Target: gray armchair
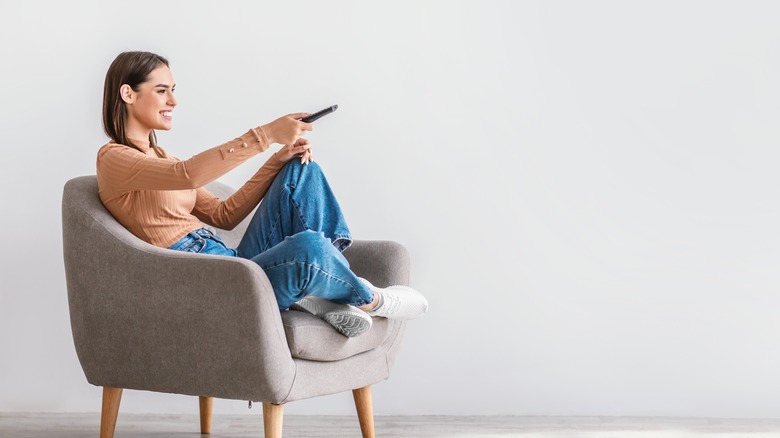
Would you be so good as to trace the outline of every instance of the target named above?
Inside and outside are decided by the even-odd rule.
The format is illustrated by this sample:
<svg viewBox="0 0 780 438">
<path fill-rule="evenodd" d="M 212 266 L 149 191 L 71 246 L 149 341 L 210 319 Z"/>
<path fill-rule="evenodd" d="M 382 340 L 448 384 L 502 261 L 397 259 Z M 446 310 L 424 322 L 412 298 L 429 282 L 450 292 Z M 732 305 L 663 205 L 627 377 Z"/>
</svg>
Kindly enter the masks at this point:
<svg viewBox="0 0 780 438">
<path fill-rule="evenodd" d="M 405 323 L 377 317 L 370 332 L 355 338 L 345 338 L 322 320 L 302 312 L 279 312 L 273 291 L 263 271 L 250 260 L 172 251 L 150 245 L 132 235 L 106 211 L 98 197 L 96 176 L 81 176 L 65 183 L 62 207 L 64 258 L 72 332 L 78 357 L 88 382 L 104 388 L 100 438 L 113 436 L 123 388 L 200 396 L 201 433 L 210 433 L 212 404 L 215 397 L 263 402 L 265 437 L 281 437 L 284 403 L 352 389 L 363 437 L 374 437 L 370 385 L 388 378 L 400 346 Z M 387 241 L 357 241 L 344 253 L 355 273 L 379 286 L 408 283 L 409 255 L 402 245 Z M 229 245 L 237 245 L 248 221 L 231 231 L 215 230 Z M 232 190 L 221 183 L 212 183 L 208 189 L 222 197 Z"/>
</svg>

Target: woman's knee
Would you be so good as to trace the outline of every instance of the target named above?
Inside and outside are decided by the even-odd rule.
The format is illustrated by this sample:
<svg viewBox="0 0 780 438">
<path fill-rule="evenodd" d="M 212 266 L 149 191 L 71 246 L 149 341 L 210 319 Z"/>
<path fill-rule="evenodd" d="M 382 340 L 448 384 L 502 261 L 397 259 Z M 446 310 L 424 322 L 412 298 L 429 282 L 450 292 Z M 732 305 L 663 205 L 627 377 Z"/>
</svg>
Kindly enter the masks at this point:
<svg viewBox="0 0 780 438">
<path fill-rule="evenodd" d="M 302 165 L 305 172 L 312 173 L 320 175 L 323 173 L 322 169 L 317 162 L 310 162 Z M 297 159 L 296 162 L 298 161 Z"/>
<path fill-rule="evenodd" d="M 283 179 L 285 185 L 294 188 L 302 184 L 310 183 L 313 181 L 321 181 L 324 176 L 322 169 L 315 161 L 308 164 L 302 164 L 299 159 L 292 158 L 285 166 L 278 176 Z"/>
<path fill-rule="evenodd" d="M 300 159 L 293 158 L 284 165 L 285 171 L 300 172 L 321 172 L 322 170 L 317 162 L 310 162 L 306 164 L 301 163 Z"/>
</svg>

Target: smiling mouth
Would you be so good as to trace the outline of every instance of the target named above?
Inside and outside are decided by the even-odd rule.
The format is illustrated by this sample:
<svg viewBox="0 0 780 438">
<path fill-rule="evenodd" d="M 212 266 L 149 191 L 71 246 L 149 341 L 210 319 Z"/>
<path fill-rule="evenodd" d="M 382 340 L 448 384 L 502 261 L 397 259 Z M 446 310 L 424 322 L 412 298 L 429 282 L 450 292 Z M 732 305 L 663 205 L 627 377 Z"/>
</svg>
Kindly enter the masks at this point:
<svg viewBox="0 0 780 438">
<path fill-rule="evenodd" d="M 163 117 L 167 118 L 171 118 L 172 116 L 172 111 L 161 111 L 160 113 Z"/>
</svg>

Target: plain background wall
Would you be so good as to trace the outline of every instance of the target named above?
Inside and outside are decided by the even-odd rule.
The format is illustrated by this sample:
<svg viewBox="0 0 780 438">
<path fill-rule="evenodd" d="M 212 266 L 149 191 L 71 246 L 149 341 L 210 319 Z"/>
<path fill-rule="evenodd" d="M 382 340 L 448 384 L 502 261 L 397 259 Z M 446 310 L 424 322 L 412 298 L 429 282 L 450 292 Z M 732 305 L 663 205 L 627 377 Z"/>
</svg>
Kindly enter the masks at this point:
<svg viewBox="0 0 780 438">
<path fill-rule="evenodd" d="M 62 260 L 60 208 L 62 185 L 71 177 L 93 173 L 96 150 L 106 142 L 100 123 L 102 83 L 107 67 L 120 50 L 150 50 L 170 58 L 179 100 L 172 131 L 158 133 L 161 145 L 184 158 L 289 112 L 313 111 L 337 102 L 339 111 L 318 122 L 309 136 L 358 238 L 399 240 L 412 252 L 413 284 L 431 299 L 427 317 L 410 323 L 399 361 L 389 381 L 374 387 L 377 414 L 655 415 L 771 418 L 780 404 L 780 269 L 780 177 L 777 172 L 780 140 L 780 6 L 773 2 L 671 1 L 275 2 L 173 2 L 3 1 L 0 14 L 0 136 L 3 250 L 0 254 L 0 411 L 99 411 L 101 390 L 86 384 L 71 342 Z M 126 391 L 122 412 L 197 412 L 194 397 Z M 291 404 L 287 413 L 353 413 L 349 393 Z M 235 186 L 242 184 L 271 153 L 254 158 L 220 180 Z M 246 402 L 217 401 L 216 412 L 246 413 Z"/>
</svg>

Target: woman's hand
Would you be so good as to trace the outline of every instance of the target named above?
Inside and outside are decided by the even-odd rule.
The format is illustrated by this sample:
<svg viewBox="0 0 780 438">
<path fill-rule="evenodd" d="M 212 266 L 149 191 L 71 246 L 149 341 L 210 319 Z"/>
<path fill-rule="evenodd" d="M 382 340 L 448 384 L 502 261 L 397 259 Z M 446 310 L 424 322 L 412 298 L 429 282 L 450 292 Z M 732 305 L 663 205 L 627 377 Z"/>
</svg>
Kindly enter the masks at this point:
<svg viewBox="0 0 780 438">
<path fill-rule="evenodd" d="M 283 162 L 286 162 L 295 157 L 300 157 L 302 163 L 306 164 L 311 161 L 311 148 L 307 139 L 303 138 L 299 138 L 293 145 L 286 145 L 279 150 L 275 154 L 278 159 Z"/>
<path fill-rule="evenodd" d="M 272 122 L 262 126 L 264 132 L 271 143 L 277 143 L 287 145 L 292 145 L 307 131 L 311 131 L 313 128 L 311 123 L 305 123 L 297 119 L 306 117 L 309 113 L 292 113 L 277 119 Z"/>
</svg>

